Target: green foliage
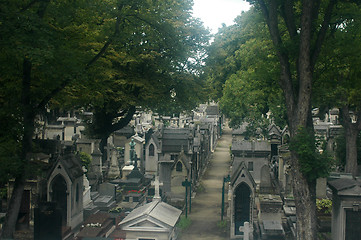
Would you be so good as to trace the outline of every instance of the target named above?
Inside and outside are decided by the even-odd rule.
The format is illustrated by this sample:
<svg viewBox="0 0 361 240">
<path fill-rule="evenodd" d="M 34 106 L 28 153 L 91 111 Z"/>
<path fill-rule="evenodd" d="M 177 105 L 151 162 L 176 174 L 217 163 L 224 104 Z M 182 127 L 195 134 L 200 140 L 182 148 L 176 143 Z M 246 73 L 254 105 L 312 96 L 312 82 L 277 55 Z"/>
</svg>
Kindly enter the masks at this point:
<svg viewBox="0 0 361 240">
<path fill-rule="evenodd" d="M 355 112 L 361 109 L 361 83 L 361 57 L 359 53 L 361 49 L 361 6 L 355 3 L 343 1 L 339 3 L 332 20 L 331 31 L 325 41 L 325 45 L 322 49 L 319 62 L 316 66 L 313 99 L 313 105 L 318 106 L 322 109 L 329 109 L 334 107 L 341 108 L 346 105 Z"/>
<path fill-rule="evenodd" d="M 331 214 L 332 212 L 332 200 L 330 199 L 316 199 L 316 203 L 317 211 L 318 213 Z"/>
<path fill-rule="evenodd" d="M 90 155 L 84 152 L 79 152 L 77 153 L 80 158 L 82 166 L 83 166 L 88 170 L 89 170 L 89 166 L 91 163 L 92 159 Z"/>
<path fill-rule="evenodd" d="M 7 195 L 7 188 L 5 187 L 0 187 L 0 199 L 6 199 Z"/>
<path fill-rule="evenodd" d="M 346 144 L 345 133 L 343 130 L 341 134 L 334 140 L 336 140 L 335 144 L 336 143 L 335 153 L 336 159 L 337 164 L 341 167 L 344 167 L 346 163 Z M 361 134 L 359 134 L 357 140 L 357 160 L 358 164 L 361 164 Z"/>
<path fill-rule="evenodd" d="M 250 123 L 248 132 L 250 136 L 257 136 L 255 129 L 261 129 L 267 122 L 264 117 L 268 111 L 272 112 L 271 118 L 280 126 L 285 126 L 285 116 L 282 90 L 278 87 L 279 72 L 279 68 L 276 56 L 265 25 L 262 21 L 260 15 L 252 9 L 248 12 L 243 14 L 236 19 L 236 24 L 232 26 L 222 28 L 210 47 L 209 56 L 206 62 L 207 79 L 211 94 L 211 98 L 216 100 L 219 99 L 221 110 L 230 120 L 230 127 L 237 127 L 246 122 Z"/>
<path fill-rule="evenodd" d="M 228 221 L 226 220 L 222 220 L 224 221 L 221 221 L 217 223 L 217 227 L 222 231 L 225 232 L 223 231 L 227 231 L 228 227 Z"/>
<path fill-rule="evenodd" d="M 300 170 L 305 177 L 311 182 L 315 180 L 320 177 L 327 177 L 330 171 L 333 164 L 332 158 L 324 151 L 321 155 L 317 149 L 318 149 L 320 142 L 315 139 L 313 132 L 306 128 L 300 127 L 297 132 L 296 136 L 293 137 L 289 145 L 289 149 L 297 154 L 299 160 Z"/>
<path fill-rule="evenodd" d="M 179 228 L 183 230 L 189 227 L 191 224 L 192 223 L 190 219 L 185 217 L 186 216 L 181 216 L 180 219 L 176 225 Z"/>
<path fill-rule="evenodd" d="M 111 209 L 107 212 L 114 213 L 120 213 L 124 210 L 123 209 L 122 207 L 115 207 Z"/>
</svg>

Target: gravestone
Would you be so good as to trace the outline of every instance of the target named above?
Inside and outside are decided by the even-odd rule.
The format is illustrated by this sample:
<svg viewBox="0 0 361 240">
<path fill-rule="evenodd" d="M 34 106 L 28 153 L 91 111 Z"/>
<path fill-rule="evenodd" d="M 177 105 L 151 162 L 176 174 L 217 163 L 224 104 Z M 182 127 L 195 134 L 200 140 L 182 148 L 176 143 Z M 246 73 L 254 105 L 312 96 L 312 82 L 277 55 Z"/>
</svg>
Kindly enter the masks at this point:
<svg viewBox="0 0 361 240">
<path fill-rule="evenodd" d="M 99 208 L 99 210 L 107 212 L 111 209 L 115 207 L 116 206 L 116 202 L 114 201 L 112 196 L 103 195 L 98 197 L 94 200 L 94 204 Z"/>
<path fill-rule="evenodd" d="M 280 221 L 268 220 L 263 220 L 261 224 L 261 231 L 262 239 L 284 239 L 285 235 L 282 225 Z"/>
<path fill-rule="evenodd" d="M 45 203 L 39 204 L 39 208 L 35 208 L 34 215 L 34 239 L 39 240 L 62 240 L 62 217 L 61 210 L 55 207 L 58 204 L 51 202 L 47 202 Z"/>
<path fill-rule="evenodd" d="M 269 193 L 273 193 L 273 191 L 270 174 L 270 170 L 268 165 L 264 165 L 261 169 L 260 189 L 260 193 L 265 193 L 263 194 Z"/>
<path fill-rule="evenodd" d="M 114 199 L 115 200 L 119 199 L 117 197 L 118 193 L 117 192 L 117 187 L 119 187 L 115 184 L 110 183 L 106 182 L 99 185 L 99 189 L 98 191 L 100 195 L 112 196 Z"/>
<path fill-rule="evenodd" d="M 118 165 L 117 153 L 116 148 L 112 148 L 111 151 L 110 167 L 109 170 L 108 174 L 108 178 L 111 179 L 119 178 L 120 176 L 119 163 Z"/>
</svg>

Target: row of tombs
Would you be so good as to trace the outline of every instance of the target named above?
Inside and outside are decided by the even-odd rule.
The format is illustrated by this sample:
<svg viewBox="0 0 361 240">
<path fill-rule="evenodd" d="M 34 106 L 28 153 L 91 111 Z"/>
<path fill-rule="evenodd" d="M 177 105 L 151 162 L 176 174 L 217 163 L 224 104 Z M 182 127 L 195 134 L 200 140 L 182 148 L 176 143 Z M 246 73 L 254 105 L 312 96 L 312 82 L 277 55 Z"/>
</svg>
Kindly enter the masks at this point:
<svg viewBox="0 0 361 240">
<path fill-rule="evenodd" d="M 184 203 L 185 188 L 182 184 L 187 178 L 192 184 L 196 184 L 206 165 L 220 135 L 220 117 L 216 116 L 207 116 L 206 120 L 188 127 L 166 127 L 161 124 L 154 132 L 152 128 L 143 134 L 138 132 L 134 133 L 134 128 L 128 127 L 114 133 L 108 140 L 104 155 L 98 149 L 99 139 L 75 138 L 70 141 L 55 139 L 50 140 L 34 139 L 34 143 L 39 152 L 33 154 L 32 161 L 40 166 L 42 174 L 36 174 L 28 179 L 23 196 L 17 226 L 18 233 L 33 228 L 35 239 L 84 239 L 100 237 L 106 237 L 110 239 L 127 239 L 144 226 L 148 229 L 148 233 L 157 239 L 175 239 L 175 225 L 181 213 L 180 209 Z M 86 168 L 81 165 L 81 153 L 87 153 L 93 161 Z M 11 196 L 13 181 L 8 184 L 8 196 Z M 158 191 L 160 198 L 154 201 Z M 160 180 L 157 185 L 155 178 Z"/>
<path fill-rule="evenodd" d="M 268 138 L 264 140 L 250 140 L 245 138 L 241 129 L 233 130 L 231 151 L 232 157 L 229 179 L 225 178 L 224 181 L 229 182 L 228 201 L 228 215 L 230 219 L 230 239 L 296 239 L 296 211 L 288 162 L 290 156 L 285 144 L 289 137 L 287 127 L 283 130 L 272 124 L 268 130 Z M 361 239 L 361 177 L 353 178 L 350 174 L 340 173 L 331 173 L 330 177 L 317 179 L 316 194 L 317 201 L 332 202 L 332 210 L 321 208 L 317 210 L 318 226 L 318 232 L 326 239 L 337 239 L 356 240 Z"/>
</svg>

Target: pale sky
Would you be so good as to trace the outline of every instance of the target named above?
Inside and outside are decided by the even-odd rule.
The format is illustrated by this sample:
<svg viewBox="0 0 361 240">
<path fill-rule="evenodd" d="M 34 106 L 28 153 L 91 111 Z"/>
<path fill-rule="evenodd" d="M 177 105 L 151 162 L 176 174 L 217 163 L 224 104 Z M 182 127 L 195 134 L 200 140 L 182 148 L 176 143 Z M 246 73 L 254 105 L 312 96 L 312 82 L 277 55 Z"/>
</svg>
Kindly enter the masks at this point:
<svg viewBox="0 0 361 240">
<path fill-rule="evenodd" d="M 194 0 L 193 12 L 193 16 L 201 19 L 204 23 L 205 27 L 210 28 L 212 33 L 216 33 L 224 22 L 227 26 L 234 24 L 233 20 L 234 20 L 236 16 L 240 15 L 243 11 L 247 11 L 250 7 L 249 3 L 243 0 Z"/>
</svg>

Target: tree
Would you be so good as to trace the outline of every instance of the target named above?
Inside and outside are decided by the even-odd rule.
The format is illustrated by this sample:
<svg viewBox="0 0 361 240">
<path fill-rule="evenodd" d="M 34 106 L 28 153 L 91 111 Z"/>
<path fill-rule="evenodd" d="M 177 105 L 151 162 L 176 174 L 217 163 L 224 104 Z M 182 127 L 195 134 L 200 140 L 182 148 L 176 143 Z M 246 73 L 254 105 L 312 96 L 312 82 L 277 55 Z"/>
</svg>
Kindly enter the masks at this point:
<svg viewBox="0 0 361 240">
<path fill-rule="evenodd" d="M 221 110 L 230 120 L 230 127 L 237 127 L 247 121 L 249 131 L 257 135 L 255 129 L 267 129 L 270 123 L 266 116 L 270 112 L 272 121 L 281 126 L 285 126 L 285 116 L 282 92 L 278 85 L 277 78 L 279 74 L 278 64 L 272 43 L 269 38 L 269 34 L 260 14 L 254 8 L 235 19 L 236 24 L 229 27 L 224 27 L 219 34 L 217 34 L 213 43 L 206 64 L 208 83 L 220 92 L 212 95 L 214 96 L 219 95 L 219 99 Z M 226 42 L 232 42 L 232 47 L 225 56 L 223 53 L 223 45 L 231 45 Z M 219 62 L 223 63 L 220 69 Z"/>
<path fill-rule="evenodd" d="M 298 134 L 310 132 L 306 128 L 312 128 L 312 121 L 310 112 L 313 77 L 316 63 L 318 59 L 329 25 L 332 14 L 336 1 L 313 1 L 309 0 L 299 1 L 277 1 L 273 0 L 267 1 L 261 0 L 251 1 L 261 11 L 267 24 L 280 66 L 281 70 L 279 82 L 284 94 L 291 141 L 298 140 Z M 303 173 L 301 162 L 303 154 L 295 149 L 291 150 L 291 166 L 293 193 L 295 198 L 297 222 L 297 239 L 317 239 L 317 230 L 315 196 L 315 182 L 314 177 L 310 179 Z"/>
<path fill-rule="evenodd" d="M 324 49 L 321 52 L 320 60 L 316 67 L 318 71 L 315 77 L 315 93 L 314 104 L 330 109 L 334 107 L 340 108 L 340 119 L 345 131 L 345 144 L 341 144 L 337 146 L 337 152 L 341 152 L 341 148 L 345 148 L 345 161 L 341 161 L 345 164 L 345 171 L 355 176 L 358 174 L 358 153 L 357 140 L 361 130 L 361 95 L 360 91 L 361 87 L 360 56 L 354 53 L 361 51 L 360 32 L 361 29 L 360 6 L 354 3 L 343 3 L 339 5 L 341 10 L 335 11 L 331 24 L 332 30 L 330 36 L 326 40 Z M 354 115 L 355 121 L 352 121 L 350 112 Z"/>
<path fill-rule="evenodd" d="M 132 118 L 137 106 L 162 113 L 167 112 L 173 113 L 193 109 L 202 97 L 202 83 L 199 77 L 201 69 L 201 63 L 208 40 L 209 34 L 198 20 L 191 17 L 191 1 L 172 1 L 152 2 L 142 1 L 128 3 L 129 7 L 122 11 L 123 16 L 122 34 L 113 43 L 89 72 L 89 76 L 85 86 L 78 86 L 82 93 L 76 93 L 72 90 L 66 95 L 61 97 L 70 99 L 68 107 L 73 108 L 76 103 L 93 112 L 93 117 L 87 121 L 87 132 L 90 136 L 101 139 L 100 149 L 103 153 L 103 162 L 106 158 L 104 147 L 110 134 L 126 126 Z"/>
<path fill-rule="evenodd" d="M 32 151 L 32 139 L 34 131 L 34 121 L 36 114 L 41 112 L 52 97 L 61 90 L 75 78 L 80 78 L 85 69 L 80 67 L 92 58 L 92 54 L 83 46 L 95 39 L 91 32 L 96 32 L 100 27 L 94 23 L 101 17 L 104 4 L 98 1 L 79 1 L 75 4 L 65 1 L 58 3 L 47 1 L 33 1 L 26 3 L 22 1 L 8 1 L 0 3 L 0 31 L 2 35 L 0 42 L 2 51 L 0 55 L 1 67 L 1 75 L 0 80 L 3 87 L 0 95 L 2 122 L 7 122 L 10 131 L 2 130 L 4 134 L 1 138 L 1 162 L 11 163 L 7 177 L 15 177 L 13 192 L 9 203 L 1 238 L 11 238 L 14 231 L 26 179 L 28 175 L 29 158 Z M 9 142 L 16 143 L 9 148 Z M 9 158 L 10 153 L 14 154 Z"/>
<path fill-rule="evenodd" d="M 180 32 L 185 29 L 177 24 L 192 25 L 192 20 L 186 18 L 183 13 L 183 9 L 190 6 L 191 1 L 168 0 L 161 4 L 151 1 L 141 0 L 133 1 L 117 0 L 102 1 L 98 0 L 60 1 L 37 0 L 36 1 L 15 1 L 0 2 L 0 45 L 2 50 L 0 54 L 1 84 L 0 99 L 1 109 L 0 114 L 2 123 L 6 123 L 9 130 L 3 129 L 1 131 L 1 163 L 6 163 L 10 172 L 7 177 L 15 177 L 15 182 L 1 237 L 6 238 L 11 238 L 14 231 L 26 178 L 35 126 L 35 118 L 37 114 L 41 114 L 46 108 L 57 103 L 63 105 L 62 98 L 57 95 L 62 90 L 72 94 L 67 95 L 70 99 L 78 93 L 90 96 L 82 92 L 90 81 L 97 80 L 97 84 L 91 85 L 96 88 L 91 94 L 96 95 L 106 92 L 107 81 L 112 80 L 123 82 L 133 80 L 129 78 L 118 77 L 119 69 L 129 67 L 140 55 L 149 62 L 152 58 L 146 55 L 158 56 L 166 62 L 175 62 L 175 56 L 181 55 L 185 60 L 190 52 L 183 48 L 175 49 L 181 44 L 174 44 L 181 39 L 183 44 L 188 42 L 188 46 L 198 40 L 197 36 L 186 37 L 187 32 Z M 144 32 L 159 37 L 153 42 L 140 42 Z M 156 44 L 169 31 L 168 45 Z M 122 107 L 123 112 L 128 112 L 134 106 L 130 102 L 127 108 Z M 117 96 L 113 102 L 130 100 Z M 189 62 L 183 62 L 183 68 L 191 67 Z M 132 90 L 137 91 L 137 83 L 134 82 Z M 94 105 L 101 106 L 103 99 Z M 141 45 L 148 50 L 141 53 L 142 49 Z M 153 21 L 153 16 L 157 16 L 157 21 Z M 139 27 L 135 30 L 131 27 L 135 25 Z M 136 73 L 128 70 L 127 74 Z M 136 45 L 131 41 L 137 39 Z M 159 68 L 159 75 L 163 69 Z M 176 64 L 175 69 L 181 65 Z M 178 33 L 176 27 L 180 27 Z M 161 82 L 155 86 L 161 86 Z M 182 37 L 178 36 L 183 33 Z"/>
</svg>

